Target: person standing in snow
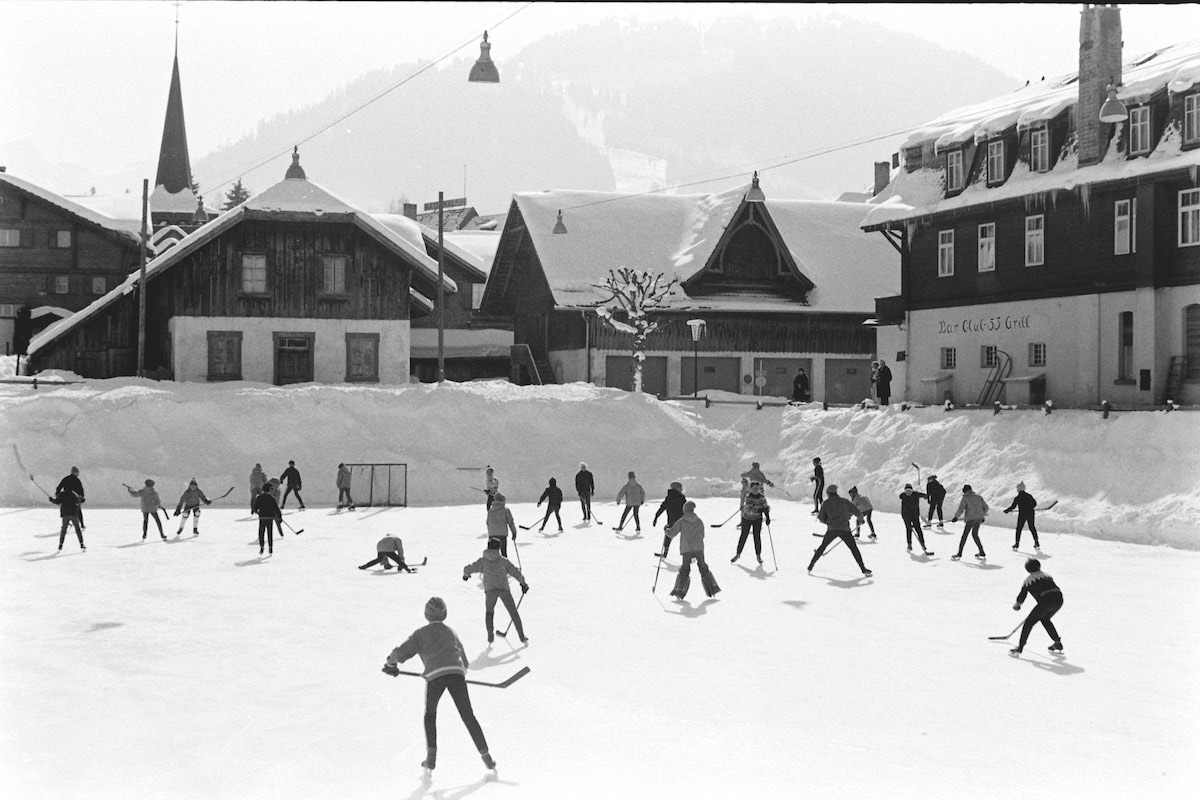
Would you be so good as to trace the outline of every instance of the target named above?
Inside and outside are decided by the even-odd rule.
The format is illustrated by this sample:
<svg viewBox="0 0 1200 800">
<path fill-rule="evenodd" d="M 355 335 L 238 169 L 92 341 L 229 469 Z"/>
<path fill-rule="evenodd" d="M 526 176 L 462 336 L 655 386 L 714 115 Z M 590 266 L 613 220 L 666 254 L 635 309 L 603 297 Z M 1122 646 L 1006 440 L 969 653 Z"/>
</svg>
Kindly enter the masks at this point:
<svg viewBox="0 0 1200 800">
<path fill-rule="evenodd" d="M 507 539 L 510 532 L 514 543 L 517 537 L 517 531 L 511 511 L 507 508 L 505 495 L 498 492 L 493 496 L 491 508 L 487 512 L 486 524 L 489 542 L 496 541 L 502 555 L 507 556 Z"/>
<path fill-rule="evenodd" d="M 250 475 L 250 501 L 253 514 L 253 504 L 255 499 L 262 491 L 267 481 L 267 479 L 260 463 L 256 463 Z"/>
<path fill-rule="evenodd" d="M 762 565 L 761 548 L 761 531 L 764 520 L 769 527 L 770 521 L 770 507 L 763 494 L 762 484 L 756 480 L 751 480 L 748 492 L 742 504 L 741 511 L 741 532 L 735 555 L 730 562 L 735 563 L 739 558 L 750 534 L 753 533 L 755 552 L 758 564 Z"/>
<path fill-rule="evenodd" d="M 977 559 L 984 559 L 986 555 L 978 533 L 989 509 L 988 505 L 982 497 L 973 492 L 972 488 L 969 484 L 963 486 L 963 495 L 959 505 L 952 519 L 952 523 L 957 521 L 960 516 L 964 517 L 965 523 L 957 554 L 951 557 L 953 561 L 961 558 L 968 536 L 972 536 L 978 548 Z"/>
<path fill-rule="evenodd" d="M 1063 594 L 1051 576 L 1041 570 L 1041 564 L 1037 559 L 1031 558 L 1025 562 L 1026 571 L 1030 574 L 1023 583 L 1013 609 L 1019 610 L 1027 595 L 1032 595 L 1037 605 L 1030 613 L 1023 624 L 1018 645 L 1009 651 L 1013 655 L 1018 655 L 1022 652 L 1032 628 L 1037 622 L 1041 623 L 1053 641 L 1049 647 L 1049 651 L 1058 652 L 1063 650 L 1061 639 L 1051 619 L 1063 606 Z"/>
<path fill-rule="evenodd" d="M 878 362 L 878 370 L 874 376 L 876 392 L 881 408 L 889 405 L 891 389 L 892 374 L 885 361 L 882 357 Z"/>
<path fill-rule="evenodd" d="M 49 501 L 60 506 L 61 527 L 58 547 L 58 551 L 61 552 L 69 525 L 73 525 L 82 551 L 86 551 L 82 534 L 82 526 L 80 514 L 80 505 L 82 501 L 79 494 L 73 488 L 63 487 L 61 482 L 55 497 L 48 497 Z M 72 468 L 72 474 L 77 476 L 77 468 Z"/>
<path fill-rule="evenodd" d="M 666 514 L 666 528 L 673 525 L 683 516 L 683 508 L 687 501 L 682 489 L 682 484 L 677 481 L 671 483 L 664 499 L 652 520 L 652 527 L 656 526 L 659 515 Z M 660 558 L 665 558 L 669 551 L 671 537 L 664 534 L 662 552 L 654 554 Z"/>
<path fill-rule="evenodd" d="M 199 489 L 197 481 L 193 478 L 181 496 L 174 512 L 174 517 L 182 515 L 179 528 L 176 534 L 177 537 L 182 533 L 189 515 L 193 515 L 193 536 L 199 536 L 198 526 L 200 514 L 200 504 L 210 505 L 212 501 L 207 498 L 203 492 Z"/>
<path fill-rule="evenodd" d="M 666 535 L 672 538 L 677 535 L 681 535 L 680 553 L 682 561 L 675 583 L 670 595 L 682 601 L 690 588 L 690 564 L 695 561 L 701 576 L 702 586 L 708 598 L 712 598 L 721 590 L 705 561 L 704 552 L 704 541 L 705 525 L 695 512 L 696 504 L 692 501 L 687 501 L 683 507 L 683 516 L 672 525 L 667 528 Z"/>
<path fill-rule="evenodd" d="M 488 769 L 495 769 L 496 763 L 490 755 L 484 734 L 472 708 L 465 676 L 469 663 L 462 644 L 454 631 L 444 624 L 447 614 L 446 604 L 440 597 L 433 597 L 425 604 L 424 615 L 429 624 L 418 629 L 401 645 L 393 649 L 385 661 L 383 672 L 394 677 L 400 675 L 397 665 L 415 656 L 420 656 L 424 667 L 422 675 L 426 681 L 424 724 L 427 747 L 427 756 L 421 767 L 430 770 L 435 769 L 437 745 L 436 722 L 437 707 L 443 692 L 449 692 L 480 756 Z"/>
<path fill-rule="evenodd" d="M 546 488 L 539 499 L 537 506 L 539 507 L 544 500 L 547 504 L 547 509 L 541 524 L 539 531 L 543 531 L 546 524 L 553 512 L 558 524 L 558 531 L 562 533 L 563 529 L 560 511 L 563 497 L 561 489 L 557 487 L 555 478 L 551 477 Z"/>
<path fill-rule="evenodd" d="M 825 552 L 834 539 L 841 539 L 847 546 L 865 577 L 872 577 L 872 572 L 865 567 L 860 551 L 850 532 L 849 518 L 854 515 L 861 524 L 863 516 L 855 504 L 839 496 L 837 484 L 831 484 L 827 489 L 827 496 L 818 514 L 818 520 L 827 526 L 827 530 L 819 546 L 814 553 L 807 570 L 810 574 L 819 559 Z"/>
<path fill-rule="evenodd" d="M 384 571 L 392 568 L 390 561 L 395 560 L 397 569 L 410 573 L 414 572 L 405 562 L 402 541 L 389 532 L 382 539 L 377 542 L 376 558 L 358 567 L 361 571 L 378 564 L 383 566 Z"/>
<path fill-rule="evenodd" d="M 857 487 L 853 487 L 848 492 L 849 498 L 860 511 L 869 527 L 870 532 L 869 539 L 877 539 L 872 519 L 873 506 L 868 497 L 859 493 Z M 862 526 L 862 520 L 857 520 L 854 536 L 858 539 Z"/>
<path fill-rule="evenodd" d="M 299 503 L 299 507 L 301 511 L 305 510 L 305 505 L 300 493 L 302 486 L 301 476 L 298 470 L 296 469 L 294 460 L 289 460 L 288 467 L 281 475 L 279 479 L 280 483 L 286 483 L 286 488 L 279 506 L 281 510 L 285 507 L 288 496 L 294 493 Z"/>
<path fill-rule="evenodd" d="M 524 632 L 523 624 L 508 584 L 509 574 L 518 581 L 523 596 L 529 588 L 519 568 L 510 562 L 500 551 L 499 544 L 496 540 L 489 540 L 487 548 L 479 559 L 464 567 L 462 580 L 467 581 L 473 573 L 482 573 L 485 593 L 485 623 L 489 645 L 494 641 L 494 611 L 497 600 L 502 602 L 508 612 L 522 644 L 529 644 Z"/>
<path fill-rule="evenodd" d="M 774 487 L 774 484 L 765 476 L 760 467 L 760 462 L 754 461 L 750 469 L 742 473 L 741 477 L 749 483 L 758 482 L 763 486 L 769 486 Z"/>
<path fill-rule="evenodd" d="M 793 382 L 793 389 L 792 402 L 808 402 L 810 385 L 808 376 L 803 368 L 799 368 Z"/>
<path fill-rule="evenodd" d="M 490 510 L 493 504 L 495 495 L 499 492 L 499 481 L 495 476 L 494 469 L 488 465 L 485 474 L 485 493 L 487 497 L 486 502 L 486 509 Z"/>
<path fill-rule="evenodd" d="M 161 507 L 161 500 L 155 488 L 155 482 L 147 477 L 143 489 L 135 490 L 126 485 L 129 495 L 140 498 L 140 507 L 143 519 L 142 526 L 143 533 L 142 540 L 147 538 L 149 520 L 152 515 L 161 537 L 165 542 L 166 538 L 157 510 Z"/>
<path fill-rule="evenodd" d="M 935 510 L 939 519 L 938 528 L 944 528 L 943 519 L 943 504 L 946 493 L 945 487 L 938 481 L 936 474 L 932 474 L 927 478 L 925 494 L 928 502 L 928 512 L 926 522 L 926 527 L 931 527 Z"/>
<path fill-rule="evenodd" d="M 811 513 L 815 515 L 819 513 L 821 505 L 825 492 L 825 481 L 823 468 L 820 457 L 813 458 L 813 474 L 810 478 L 810 482 L 814 483 L 813 495 L 814 509 L 815 510 Z"/>
<path fill-rule="evenodd" d="M 583 514 L 583 518 L 585 522 L 591 520 L 591 499 L 595 492 L 595 487 L 592 473 L 588 470 L 585 463 L 580 463 L 580 468 L 575 477 L 575 487 L 580 500 L 581 507 Z"/>
<path fill-rule="evenodd" d="M 914 490 L 911 483 L 906 483 L 902 492 L 899 496 L 901 503 L 901 513 L 905 528 L 907 551 L 912 553 L 912 537 L 914 532 L 925 555 L 933 554 L 926 547 L 924 540 L 920 515 L 920 500 L 928 495 Z"/>
<path fill-rule="evenodd" d="M 619 523 L 615 530 L 619 531 L 623 529 L 628 515 L 632 511 L 636 527 L 635 532 L 640 533 L 640 522 L 639 511 L 640 507 L 645 501 L 645 491 L 636 480 L 635 473 L 631 470 L 628 474 L 628 482 L 619 490 L 616 500 L 618 505 L 624 500 L 626 504 L 621 516 Z"/>
<path fill-rule="evenodd" d="M 273 555 L 273 541 L 274 525 L 281 520 L 281 512 L 274 493 L 268 489 L 259 494 L 256 498 L 252 508 L 252 513 L 257 513 L 259 517 L 258 540 L 260 547 L 260 557 L 263 553 L 265 544 L 269 553 Z"/>
<path fill-rule="evenodd" d="M 76 466 L 72 466 L 69 474 L 62 479 L 56 487 L 55 492 L 56 496 L 60 495 L 64 489 L 73 492 L 76 496 L 77 500 L 76 505 L 80 529 L 86 529 L 82 512 L 82 504 L 86 501 L 84 489 L 80 477 L 80 469 Z"/>
<path fill-rule="evenodd" d="M 343 463 L 339 463 L 336 481 L 336 485 L 339 491 L 337 510 L 347 506 L 352 511 L 356 509 L 351 494 L 351 470 Z"/>
<path fill-rule="evenodd" d="M 1026 492 L 1026 488 L 1023 482 L 1016 484 L 1017 494 L 1009 507 L 1005 509 L 1003 513 L 1011 513 L 1014 509 L 1018 510 L 1018 517 L 1014 544 L 1012 548 L 1015 552 L 1019 548 L 1022 530 L 1027 523 L 1033 539 L 1035 550 L 1041 550 L 1035 525 L 1035 511 L 1037 503 L 1036 499 Z"/>
</svg>

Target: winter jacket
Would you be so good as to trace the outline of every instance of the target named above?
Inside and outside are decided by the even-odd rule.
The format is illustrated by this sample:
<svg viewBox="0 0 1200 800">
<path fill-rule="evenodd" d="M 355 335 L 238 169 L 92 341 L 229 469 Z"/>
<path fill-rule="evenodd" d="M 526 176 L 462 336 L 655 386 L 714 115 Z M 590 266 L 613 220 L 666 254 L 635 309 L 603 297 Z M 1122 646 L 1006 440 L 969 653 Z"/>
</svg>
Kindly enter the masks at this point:
<svg viewBox="0 0 1200 800">
<path fill-rule="evenodd" d="M 514 541 L 516 537 L 516 526 L 511 512 L 503 501 L 493 502 L 492 508 L 487 511 L 487 531 L 489 538 L 498 538 L 503 540 L 510 530 Z"/>
<path fill-rule="evenodd" d="M 336 480 L 336 486 L 339 490 L 346 489 L 350 489 L 351 485 L 351 470 L 347 467 L 339 467 Z"/>
<path fill-rule="evenodd" d="M 818 520 L 827 526 L 828 532 L 839 531 L 850 531 L 850 520 L 852 516 L 862 520 L 863 515 L 856 505 L 848 500 L 837 495 L 831 495 L 822 503 L 818 516 Z"/>
<path fill-rule="evenodd" d="M 865 514 L 865 512 L 873 510 L 873 506 L 868 497 L 860 493 L 854 497 L 852 501 L 859 510 Z"/>
<path fill-rule="evenodd" d="M 619 505 L 623 498 L 628 506 L 641 506 L 645 501 L 645 492 L 642 486 L 637 483 L 635 479 L 631 479 L 619 490 L 616 501 Z"/>
<path fill-rule="evenodd" d="M 891 393 L 890 384 L 891 386 L 892 375 L 890 368 L 885 365 L 881 365 L 876 376 L 876 395 L 881 399 L 890 397 Z"/>
<path fill-rule="evenodd" d="M 772 482 L 766 478 L 765 474 L 759 468 L 752 468 L 741 474 L 741 477 L 747 479 L 752 482 L 757 481 L 766 486 L 775 486 Z"/>
<path fill-rule="evenodd" d="M 575 486 L 578 494 L 592 496 L 595 492 L 595 487 L 592 473 L 587 470 L 580 470 L 575 477 Z"/>
<path fill-rule="evenodd" d="M 250 488 L 253 494 L 262 490 L 267 481 L 266 475 L 262 469 L 255 467 L 250 474 Z"/>
<path fill-rule="evenodd" d="M 683 513 L 683 507 L 687 500 L 684 494 L 680 491 L 673 488 L 669 488 L 664 499 L 659 508 L 653 517 L 652 524 L 656 524 L 659 516 L 665 513 L 667 525 L 672 525 L 682 517 Z"/>
<path fill-rule="evenodd" d="M 1020 491 L 1009 506 L 1004 513 L 1008 513 L 1017 508 L 1020 514 L 1027 517 L 1032 517 L 1037 504 L 1036 498 L 1024 491 Z"/>
<path fill-rule="evenodd" d="M 499 480 L 494 475 L 485 479 L 485 487 L 488 494 L 495 494 L 499 489 Z"/>
<path fill-rule="evenodd" d="M 264 491 L 255 498 L 252 504 L 252 513 L 257 513 L 260 518 L 276 519 L 281 517 L 281 511 L 277 501 L 270 491 Z"/>
<path fill-rule="evenodd" d="M 464 567 L 464 578 L 478 572 L 483 574 L 483 584 L 485 591 L 494 590 L 508 590 L 508 575 L 513 576 L 522 586 L 526 583 L 520 570 L 506 558 L 496 549 L 486 549 L 481 558 Z"/>
<path fill-rule="evenodd" d="M 741 515 L 742 519 L 753 521 L 764 518 L 769 526 L 770 522 L 770 507 L 765 497 L 761 494 L 748 493 L 745 498 L 741 510 Z"/>
<path fill-rule="evenodd" d="M 127 487 L 130 495 L 139 497 L 141 512 L 147 514 L 155 512 L 161 505 L 160 497 L 157 492 L 153 487 L 148 486 L 138 490 Z"/>
<path fill-rule="evenodd" d="M 822 489 L 825 485 L 824 471 L 822 465 L 814 465 L 813 470 L 813 475 L 812 480 L 818 489 Z"/>
<path fill-rule="evenodd" d="M 75 493 L 81 502 L 85 500 L 85 493 L 80 479 L 75 474 L 69 474 L 60 481 L 55 490 L 56 495 L 60 494 L 64 489 Z"/>
<path fill-rule="evenodd" d="M 300 474 L 294 466 L 290 466 L 280 475 L 280 482 L 286 484 L 296 490 L 302 489 L 302 483 Z"/>
<path fill-rule="evenodd" d="M 212 503 L 197 486 L 194 488 L 190 486 L 182 494 L 176 509 L 176 514 L 182 510 L 198 508 L 202 502 L 207 505 Z"/>
<path fill-rule="evenodd" d="M 968 521 L 980 521 L 984 519 L 989 508 L 985 500 L 975 492 L 964 493 L 964 494 L 954 515 L 955 519 L 962 518 Z"/>
<path fill-rule="evenodd" d="M 276 503 L 279 503 L 281 498 L 280 483 L 276 480 L 273 479 L 268 481 L 264 489 L 269 494 L 272 496 Z"/>
<path fill-rule="evenodd" d="M 80 497 L 75 492 L 68 490 L 64 490 L 59 492 L 55 498 L 51 498 L 51 502 L 60 505 L 60 517 L 64 519 L 74 517 L 79 517 L 80 513 Z"/>
<path fill-rule="evenodd" d="M 943 501 L 946 495 L 945 487 L 935 479 L 929 479 L 926 483 L 926 492 L 929 502 L 935 505 Z"/>
<path fill-rule="evenodd" d="M 393 536 L 386 536 L 377 542 L 377 553 L 395 553 L 398 558 L 402 561 L 404 560 L 403 546 L 401 540 Z"/>
<path fill-rule="evenodd" d="M 920 517 L 920 500 L 928 495 L 914 490 L 912 493 L 902 492 L 899 496 L 901 503 L 901 510 L 902 518 L 906 517 L 911 519 Z"/>
<path fill-rule="evenodd" d="M 427 681 L 440 676 L 450 674 L 465 675 L 469 663 L 462 644 L 455 633 L 443 622 L 432 622 L 417 630 L 401 645 L 393 650 L 387 659 L 387 664 L 394 665 L 406 661 L 414 656 L 420 656 L 424 666 L 422 674 Z"/>
<path fill-rule="evenodd" d="M 1027 595 L 1032 595 L 1035 600 L 1040 603 L 1049 595 L 1058 594 L 1061 598 L 1061 591 L 1052 578 L 1046 573 L 1040 570 L 1029 575 L 1023 583 L 1016 601 L 1017 605 L 1022 604 Z"/>
<path fill-rule="evenodd" d="M 694 512 L 686 514 L 667 529 L 666 535 L 672 538 L 681 534 L 680 553 L 704 553 L 704 541 L 705 524 Z"/>
<path fill-rule="evenodd" d="M 558 510 L 561 506 L 563 497 L 562 492 L 556 485 L 552 484 L 545 489 L 540 498 L 537 505 L 540 506 L 543 501 L 547 502 L 549 510 Z"/>
</svg>

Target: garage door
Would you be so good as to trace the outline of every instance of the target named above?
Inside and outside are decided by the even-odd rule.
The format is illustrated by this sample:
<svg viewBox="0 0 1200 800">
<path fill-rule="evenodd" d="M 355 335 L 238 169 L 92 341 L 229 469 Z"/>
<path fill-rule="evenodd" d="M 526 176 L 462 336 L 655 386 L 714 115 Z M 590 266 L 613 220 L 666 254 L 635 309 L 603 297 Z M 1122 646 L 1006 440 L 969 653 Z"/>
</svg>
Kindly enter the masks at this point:
<svg viewBox="0 0 1200 800">
<path fill-rule="evenodd" d="M 825 363 L 825 401 L 831 403 L 843 403 L 848 404 L 857 403 L 865 399 L 873 399 L 870 381 L 871 359 L 827 359 Z"/>
<path fill-rule="evenodd" d="M 606 356 L 605 371 L 605 386 L 619 388 L 629 391 L 633 391 L 634 361 L 632 356 Z M 657 396 L 665 394 L 667 389 L 667 358 L 664 356 L 646 357 L 643 368 L 643 392 Z"/>
<path fill-rule="evenodd" d="M 711 389 L 740 393 L 740 357 L 699 357 L 698 362 L 691 356 L 681 358 L 681 368 L 680 383 L 682 396 L 695 394 L 694 384 L 698 382 L 700 391 Z"/>
</svg>

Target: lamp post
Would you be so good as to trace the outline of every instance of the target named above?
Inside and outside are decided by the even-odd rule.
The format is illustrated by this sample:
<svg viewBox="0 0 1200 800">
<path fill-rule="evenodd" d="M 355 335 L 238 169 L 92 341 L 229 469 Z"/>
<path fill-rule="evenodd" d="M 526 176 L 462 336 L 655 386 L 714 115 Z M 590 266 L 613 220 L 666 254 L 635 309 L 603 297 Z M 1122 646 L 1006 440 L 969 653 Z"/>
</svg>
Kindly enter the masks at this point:
<svg viewBox="0 0 1200 800">
<path fill-rule="evenodd" d="M 693 395 L 698 396 L 698 342 L 703 334 L 706 323 L 703 319 L 696 318 L 686 321 L 690 329 L 693 342 L 694 357 L 693 362 Z"/>
</svg>

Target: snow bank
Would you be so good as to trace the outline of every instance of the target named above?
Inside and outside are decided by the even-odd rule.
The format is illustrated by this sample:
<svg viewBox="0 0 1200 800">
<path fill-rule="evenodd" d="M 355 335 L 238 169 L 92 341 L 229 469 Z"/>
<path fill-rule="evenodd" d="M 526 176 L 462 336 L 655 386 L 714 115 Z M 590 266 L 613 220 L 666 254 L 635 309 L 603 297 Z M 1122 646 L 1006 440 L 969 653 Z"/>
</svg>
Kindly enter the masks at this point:
<svg viewBox="0 0 1200 800">
<path fill-rule="evenodd" d="M 1000 525 L 1019 480 L 1043 503 L 1057 498 L 1059 506 L 1039 519 L 1042 528 L 1106 539 L 1200 549 L 1200 417 L 1188 412 L 1115 413 L 1108 421 L 1095 412 L 944 412 L 940 408 L 876 411 L 857 408 L 823 411 L 816 405 L 783 408 L 668 402 L 584 384 L 521 388 L 502 381 L 383 387 L 303 385 L 284 388 L 252 383 L 209 385 L 118 379 L 34 390 L 24 385 L 0 385 L 0 439 L 16 446 L 24 466 L 9 454 L 0 465 L 0 506 L 29 506 L 46 502 L 28 475 L 48 490 L 75 464 L 82 469 L 90 507 L 128 507 L 131 501 L 122 486 L 154 478 L 169 508 L 193 476 L 211 496 L 235 486 L 232 498 L 248 500 L 249 472 L 256 462 L 277 477 L 292 458 L 304 477 L 304 497 L 308 505 L 334 505 L 337 462 L 406 462 L 411 506 L 457 505 L 477 499 L 485 465 L 495 466 L 503 492 L 516 502 L 535 502 L 551 476 L 573 497 L 573 476 L 582 461 L 595 473 L 599 500 L 610 501 L 633 469 L 655 508 L 671 480 L 681 480 L 690 497 L 736 496 L 739 473 L 756 459 L 782 490 L 799 500 L 808 494 L 812 456 L 821 456 L 829 483 L 858 487 L 883 511 L 898 511 L 898 494 L 905 483 L 935 472 L 948 489 L 947 512 L 951 514 L 963 483 L 970 483 L 993 507 L 991 522 Z"/>
</svg>

